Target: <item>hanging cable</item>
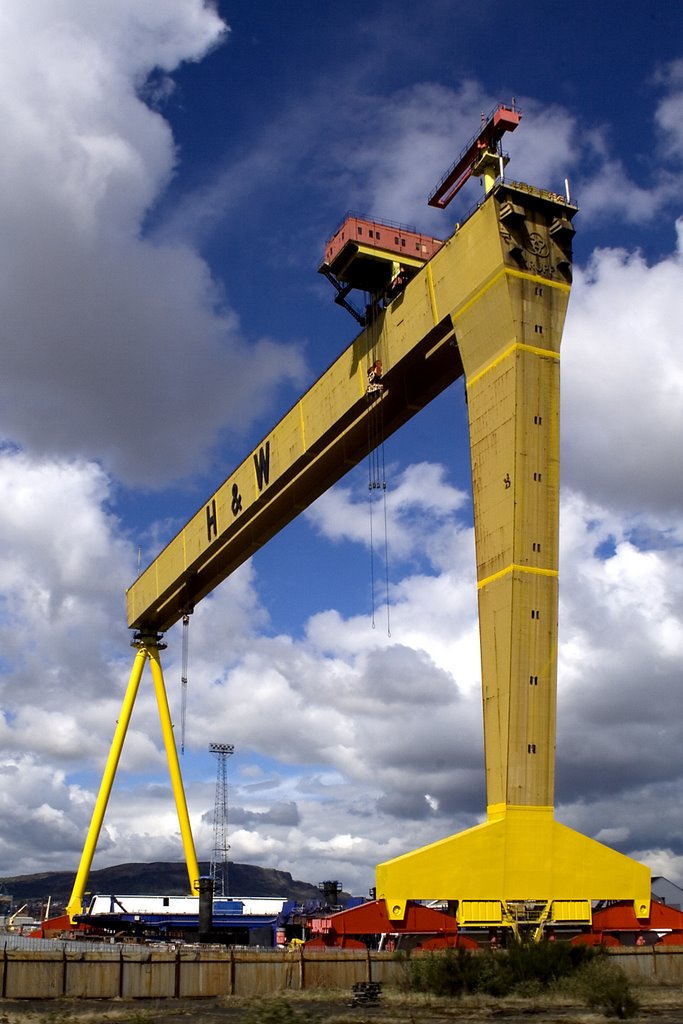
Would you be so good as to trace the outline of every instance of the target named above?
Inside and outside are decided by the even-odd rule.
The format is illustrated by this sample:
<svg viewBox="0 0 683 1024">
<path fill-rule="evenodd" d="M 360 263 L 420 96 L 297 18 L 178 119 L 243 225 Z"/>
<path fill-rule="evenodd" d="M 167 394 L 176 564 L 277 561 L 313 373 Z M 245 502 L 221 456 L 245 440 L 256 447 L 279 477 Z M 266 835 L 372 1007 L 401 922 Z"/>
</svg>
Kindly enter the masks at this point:
<svg viewBox="0 0 683 1024">
<path fill-rule="evenodd" d="M 189 647 L 189 623 L 190 619 L 189 614 L 184 614 L 182 618 L 182 644 L 181 667 L 181 754 L 184 755 L 185 743 L 186 721 L 187 693 L 187 682 Z"/>
<path fill-rule="evenodd" d="M 383 417 L 383 408 L 380 406 L 381 426 L 382 439 L 381 444 L 382 477 L 383 499 L 384 523 L 384 547 L 386 586 L 387 635 L 390 639 L 391 635 L 390 604 L 389 563 L 388 528 L 387 491 L 384 440 Z"/>
<path fill-rule="evenodd" d="M 370 567 L 371 611 L 371 624 L 373 631 L 375 628 L 375 592 L 374 569 L 374 551 L 373 528 L 373 511 L 372 506 L 373 502 L 372 491 L 373 490 L 369 489 L 369 508 L 370 530 Z"/>
<path fill-rule="evenodd" d="M 375 630 L 375 563 L 374 540 L 373 505 L 373 494 L 377 486 L 376 457 L 377 440 L 376 435 L 376 412 L 374 405 L 376 398 L 376 379 L 378 371 L 381 379 L 381 365 L 375 358 L 375 336 L 374 305 L 372 297 L 366 293 L 365 298 L 366 317 L 370 334 L 369 363 L 367 374 L 368 382 L 367 386 L 366 397 L 369 407 L 367 418 L 368 436 L 368 491 L 369 513 L 370 547 L 370 580 L 371 602 L 371 627 Z"/>
<path fill-rule="evenodd" d="M 377 307 L 376 300 L 366 306 L 370 336 L 367 399 L 371 405 L 368 411 L 368 479 L 370 526 L 370 557 L 372 628 L 375 629 L 375 562 L 373 508 L 374 492 L 381 489 L 383 496 L 384 528 L 384 551 L 386 580 L 387 634 L 391 637 L 389 601 L 388 521 L 386 494 L 386 474 L 384 440 L 384 415 L 383 402 L 379 399 L 385 388 L 382 379 L 382 362 L 377 356 L 377 338 L 375 316 Z"/>
</svg>

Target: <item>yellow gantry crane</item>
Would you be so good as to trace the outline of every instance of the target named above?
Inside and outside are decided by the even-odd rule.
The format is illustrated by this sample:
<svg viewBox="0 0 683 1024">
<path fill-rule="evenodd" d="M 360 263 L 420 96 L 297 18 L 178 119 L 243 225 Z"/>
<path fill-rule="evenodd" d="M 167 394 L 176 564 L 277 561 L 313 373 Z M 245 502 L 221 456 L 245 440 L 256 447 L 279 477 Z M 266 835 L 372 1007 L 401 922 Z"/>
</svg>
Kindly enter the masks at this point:
<svg viewBox="0 0 683 1024">
<path fill-rule="evenodd" d="M 150 662 L 186 858 L 190 891 L 197 892 L 198 869 L 160 662 L 163 634 L 283 527 L 368 454 L 368 421 L 380 406 L 384 436 L 388 436 L 463 374 L 467 393 L 473 493 L 482 671 L 487 809 L 485 823 L 377 866 L 376 889 L 392 921 L 403 920 L 408 899 L 452 900 L 459 925 L 530 925 L 539 930 L 546 920 L 590 923 L 592 900 L 632 900 L 638 918 L 649 914 L 650 869 L 554 821 L 554 791 L 558 592 L 560 342 L 570 290 L 574 207 L 566 197 L 503 179 L 499 138 L 487 123 L 440 189 L 433 206 L 463 177 L 463 166 L 484 176 L 486 199 L 443 245 L 396 226 L 349 219 L 335 236 L 320 271 L 336 280 L 341 301 L 367 272 L 385 297 L 374 303 L 365 329 L 260 442 L 127 591 L 127 615 L 137 653 L 67 912 L 78 914 L 131 713 L 146 661 Z"/>
</svg>

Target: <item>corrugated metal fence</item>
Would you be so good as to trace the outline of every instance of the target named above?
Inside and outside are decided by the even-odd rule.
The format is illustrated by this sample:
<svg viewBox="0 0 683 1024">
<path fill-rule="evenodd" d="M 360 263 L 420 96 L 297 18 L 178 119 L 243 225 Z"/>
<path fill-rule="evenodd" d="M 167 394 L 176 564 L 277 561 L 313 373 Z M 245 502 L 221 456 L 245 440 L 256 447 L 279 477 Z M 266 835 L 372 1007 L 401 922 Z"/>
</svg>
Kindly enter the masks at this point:
<svg viewBox="0 0 683 1024">
<path fill-rule="evenodd" d="M 234 995 L 251 996 L 270 994 L 285 990 L 324 989 L 348 989 L 359 980 L 393 984 L 402 968 L 392 954 L 358 950 L 233 950 L 220 947 L 188 946 L 159 948 L 124 945 L 109 946 L 30 939 L 38 948 L 6 941 L 0 962 L 2 998 L 14 999 L 85 998 L 205 998 Z M 642 949 L 609 950 L 631 979 L 643 982 L 683 983 L 683 948 L 651 948 Z"/>
</svg>

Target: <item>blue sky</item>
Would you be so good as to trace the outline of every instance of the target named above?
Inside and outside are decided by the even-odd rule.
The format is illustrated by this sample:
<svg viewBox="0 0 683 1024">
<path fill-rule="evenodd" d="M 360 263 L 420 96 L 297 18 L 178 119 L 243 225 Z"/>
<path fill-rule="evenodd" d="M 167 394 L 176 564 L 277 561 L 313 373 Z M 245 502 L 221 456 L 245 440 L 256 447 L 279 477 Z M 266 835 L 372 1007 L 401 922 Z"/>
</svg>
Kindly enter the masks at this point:
<svg viewBox="0 0 683 1024">
<path fill-rule="evenodd" d="M 507 141 L 510 177 L 562 192 L 567 178 L 578 206 L 574 285 L 563 345 L 562 522 L 557 817 L 683 882 L 681 667 L 683 663 L 683 489 L 679 450 L 683 427 L 683 171 L 683 8 L 678 4 L 469 2 L 302 4 L 114 0 L 96 11 L 79 0 L 8 0 L 0 29 L 0 113 L 5 141 L 0 171 L 0 301 L 4 358 L 0 392 L 0 875 L 76 867 L 131 664 L 123 591 L 145 565 L 356 333 L 317 269 L 325 242 L 348 208 L 445 236 L 482 194 L 475 180 L 445 213 L 427 208 L 426 197 L 492 105 L 516 97 L 524 120 Z M 386 443 L 390 637 L 380 508 L 375 507 L 375 624 L 372 628 L 367 467 L 360 466 L 198 607 L 191 625 L 186 751 L 182 763 L 199 857 L 211 853 L 215 770 L 208 743 L 229 742 L 232 859 L 282 868 L 307 881 L 333 877 L 360 893 L 373 884 L 375 863 L 475 823 L 484 813 L 479 664 L 466 419 L 462 384 L 456 384 Z M 183 857 L 148 676 L 134 718 L 94 865 Z M 164 662 L 173 718 L 180 725 L 180 636 L 172 629 Z"/>
</svg>

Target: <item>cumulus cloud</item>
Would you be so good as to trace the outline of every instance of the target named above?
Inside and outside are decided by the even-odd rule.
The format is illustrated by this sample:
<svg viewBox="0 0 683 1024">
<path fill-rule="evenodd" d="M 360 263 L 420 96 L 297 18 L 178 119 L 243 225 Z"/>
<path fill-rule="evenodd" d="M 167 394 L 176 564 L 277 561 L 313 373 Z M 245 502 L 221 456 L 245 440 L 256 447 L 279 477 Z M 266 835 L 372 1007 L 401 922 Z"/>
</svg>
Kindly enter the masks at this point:
<svg viewBox="0 0 683 1024">
<path fill-rule="evenodd" d="M 82 4 L 67 2 L 50 6 L 17 0 L 7 6 L 0 31 L 0 112 L 5 130 L 0 195 L 0 222 L 4 239 L 0 293 L 3 315 L 2 436 L 36 453 L 73 454 L 100 459 L 123 480 L 150 486 L 200 469 L 225 427 L 247 422 L 265 406 L 276 384 L 300 376 L 303 366 L 296 350 L 262 337 L 249 343 L 202 258 L 184 242 L 154 243 L 142 233 L 145 218 L 173 174 L 177 156 L 169 124 L 144 99 L 151 72 L 173 72 L 183 61 L 198 60 L 221 41 L 226 29 L 214 10 L 199 0 L 176 0 L 163 6 L 117 0 L 94 18 Z M 168 423 L 184 422 L 182 445 Z M 262 368 L 257 381 L 250 370 L 256 359 Z"/>
<path fill-rule="evenodd" d="M 339 486 L 326 493 L 306 512 L 306 516 L 314 525 L 321 535 L 335 542 L 349 540 L 370 546 L 372 534 L 367 524 L 373 518 L 377 521 L 380 536 L 390 537 L 391 557 L 403 561 L 413 558 L 418 548 L 421 559 L 426 556 L 432 565 L 442 563 L 449 536 L 444 536 L 443 525 L 448 525 L 454 512 L 469 504 L 469 496 L 446 482 L 444 466 L 426 463 L 412 464 L 400 473 L 387 489 L 386 480 L 372 479 L 364 501 L 360 499 L 358 490 L 353 486 Z M 372 507 L 368 513 L 368 498 Z"/>
<path fill-rule="evenodd" d="M 683 559 L 680 548 L 671 548 L 665 539 L 658 549 L 641 550 L 626 539 L 614 539 L 612 516 L 575 495 L 563 505 L 563 523 L 571 522 L 569 546 L 563 549 L 561 623 L 558 786 L 561 800 L 600 801 L 606 811 L 607 798 L 619 796 L 619 806 L 638 800 L 649 786 L 667 786 L 680 771 L 679 763 L 669 755 L 681 743 L 676 708 L 680 700 L 680 660 L 683 653 Z M 605 554 L 604 541 L 611 543 L 611 554 Z"/>
<path fill-rule="evenodd" d="M 660 69 L 655 81 L 664 89 L 664 94 L 657 106 L 655 114 L 656 123 L 661 132 L 661 147 L 663 154 L 670 154 L 679 157 L 683 155 L 683 60 L 678 59 Z"/>
<path fill-rule="evenodd" d="M 301 819 L 299 809 L 294 801 L 276 803 L 264 810 L 258 810 L 232 806 L 229 815 L 231 825 L 266 825 L 295 826 L 299 824 Z"/>
<path fill-rule="evenodd" d="M 680 536 L 680 522 L 670 514 L 683 504 L 683 481 L 673 469 L 680 460 L 680 438 L 683 434 L 683 362 L 678 327 L 683 317 L 683 222 L 679 221 L 677 251 L 651 264 L 639 253 L 620 250 L 596 250 L 588 266 L 577 272 L 563 343 L 563 408 L 564 412 L 563 481 L 568 485 L 582 490 L 609 507 L 659 514 L 668 519 L 669 529 Z"/>
<path fill-rule="evenodd" d="M 132 570 L 133 554 L 114 517 L 106 509 L 110 496 L 110 483 L 100 468 L 94 464 L 51 459 L 31 460 L 23 453 L 7 450 L 0 454 L 0 534 L 1 538 L 0 581 L 3 603 L 0 621 L 4 667 L 12 673 L 12 682 L 1 679 L 7 698 L 18 687 L 23 701 L 30 700 L 43 707 L 62 708 L 65 691 L 77 696 L 102 672 L 109 676 L 106 658 L 110 657 L 126 578 Z M 91 659 L 76 670 L 84 627 L 90 640 Z"/>
<path fill-rule="evenodd" d="M 486 115 L 505 97 L 493 92 L 480 79 L 464 76 L 452 86 L 426 78 L 390 92 L 376 92 L 371 62 L 358 61 L 333 85 L 337 101 L 334 120 L 329 119 L 329 83 L 324 73 L 305 97 L 289 95 L 250 136 L 247 147 L 226 155 L 223 165 L 186 193 L 158 229 L 159 239 L 205 238 L 227 228 L 237 230 L 244 203 L 257 196 L 261 230 L 267 225 L 269 245 L 264 258 L 270 262 L 314 260 L 344 210 L 355 209 L 374 217 L 415 224 L 421 230 L 444 238 L 482 196 L 480 182 L 472 180 L 445 213 L 428 208 L 426 199 Z M 518 95 L 515 100 L 523 115 L 521 127 L 503 138 L 503 147 L 512 157 L 506 176 L 564 193 L 566 179 L 585 216 L 595 227 L 617 217 L 620 223 L 646 225 L 681 201 L 683 186 L 676 158 L 679 133 L 676 116 L 682 94 L 679 64 L 662 68 L 656 84 L 660 92 L 651 119 L 653 139 L 661 137 L 659 149 L 653 141 L 640 157 L 637 177 L 633 163 L 621 159 L 613 125 L 592 119 L 561 103 L 546 104 L 533 95 Z M 309 207 L 305 221 L 288 219 L 279 207 L 280 183 L 286 175 L 290 192 Z M 298 256 L 291 247 L 295 237 Z"/>
</svg>

